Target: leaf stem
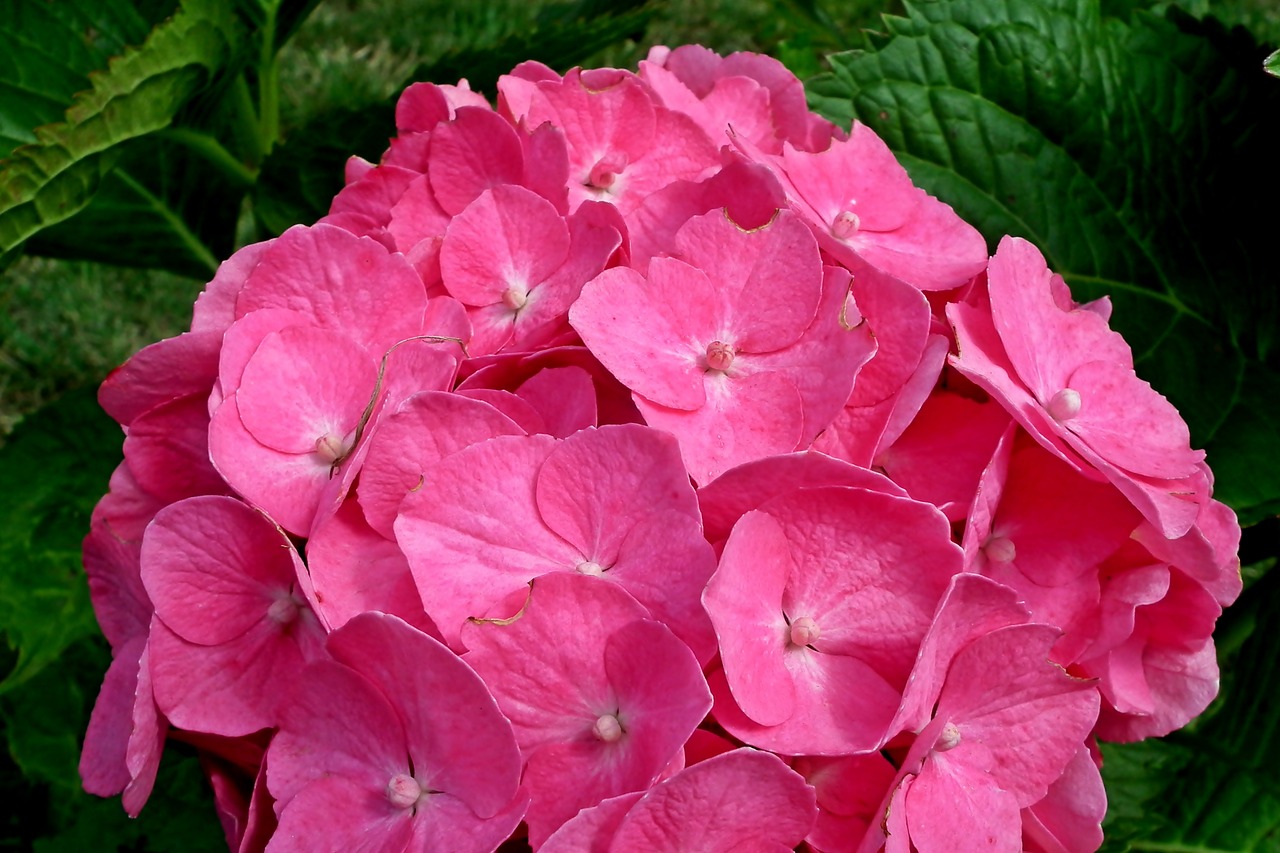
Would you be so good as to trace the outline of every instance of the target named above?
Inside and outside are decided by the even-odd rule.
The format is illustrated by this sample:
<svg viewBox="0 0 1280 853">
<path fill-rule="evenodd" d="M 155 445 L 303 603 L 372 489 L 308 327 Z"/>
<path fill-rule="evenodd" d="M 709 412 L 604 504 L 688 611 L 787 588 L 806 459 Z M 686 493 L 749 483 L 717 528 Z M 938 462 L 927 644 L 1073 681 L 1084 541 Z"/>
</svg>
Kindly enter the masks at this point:
<svg viewBox="0 0 1280 853">
<path fill-rule="evenodd" d="M 158 132 L 157 136 L 180 144 L 197 154 L 214 167 L 225 177 L 231 180 L 237 188 L 246 189 L 251 188 L 256 181 L 258 172 L 239 161 L 214 137 L 188 128 L 172 127 Z"/>
<path fill-rule="evenodd" d="M 216 273 L 219 263 L 217 258 L 172 210 L 140 183 L 134 179 L 122 168 L 117 168 L 113 174 L 148 204 L 173 230 L 184 247 L 201 263 L 207 268 L 209 275 Z"/>
</svg>

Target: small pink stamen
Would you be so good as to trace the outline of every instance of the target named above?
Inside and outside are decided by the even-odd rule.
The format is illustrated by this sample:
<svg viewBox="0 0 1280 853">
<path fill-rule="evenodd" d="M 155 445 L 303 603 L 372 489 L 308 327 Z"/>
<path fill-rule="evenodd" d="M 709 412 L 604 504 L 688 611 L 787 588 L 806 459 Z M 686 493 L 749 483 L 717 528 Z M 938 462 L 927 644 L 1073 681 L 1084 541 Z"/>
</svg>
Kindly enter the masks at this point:
<svg viewBox="0 0 1280 853">
<path fill-rule="evenodd" d="M 846 239 L 858 231 L 860 227 L 860 218 L 850 210 L 845 210 L 836 216 L 831 227 L 831 233 L 838 239 Z"/>
<path fill-rule="evenodd" d="M 581 563 L 576 567 L 576 571 L 584 575 L 599 577 L 604 573 L 605 569 L 597 562 L 589 560 Z"/>
<path fill-rule="evenodd" d="M 957 726 L 949 720 L 944 726 L 937 739 L 934 746 L 934 751 L 941 752 L 947 751 L 953 749 L 960 743 L 961 737 L 961 733 Z"/>
<path fill-rule="evenodd" d="M 1012 562 L 1016 557 L 1016 547 L 1010 539 L 1002 536 L 990 538 L 983 547 L 983 551 L 989 560 L 1000 563 Z"/>
<path fill-rule="evenodd" d="M 790 624 L 790 642 L 796 646 L 808 646 L 819 639 L 821 632 L 815 620 L 808 616 L 797 619 Z"/>
<path fill-rule="evenodd" d="M 706 348 L 706 361 L 709 369 L 723 372 L 728 370 L 735 358 L 735 350 L 730 344 L 717 340 L 711 342 Z"/>
<path fill-rule="evenodd" d="M 514 311 L 518 311 L 526 305 L 528 301 L 528 292 L 522 288 L 513 287 L 508 288 L 504 293 L 501 300 L 504 306 Z"/>
<path fill-rule="evenodd" d="M 332 464 L 344 457 L 348 449 L 341 440 L 329 432 L 316 439 L 314 451 L 325 464 Z"/>
<path fill-rule="evenodd" d="M 604 714 L 597 719 L 593 727 L 593 733 L 596 738 L 607 743 L 615 742 L 621 738 L 623 734 L 622 726 L 615 715 L 609 714 Z"/>
<path fill-rule="evenodd" d="M 423 791 L 419 783 L 409 775 L 400 773 L 392 777 L 388 783 L 386 791 L 387 798 L 394 807 L 402 809 L 407 809 L 415 806 L 422 796 Z"/>
<path fill-rule="evenodd" d="M 287 625 L 296 620 L 299 614 L 299 603 L 290 595 L 282 595 L 272 602 L 267 613 L 269 619 L 282 626 Z"/>
<path fill-rule="evenodd" d="M 1054 420 L 1061 422 L 1073 418 L 1079 414 L 1081 407 L 1081 396 L 1078 391 L 1070 388 L 1064 388 L 1055 394 L 1049 401 L 1046 407 L 1049 414 Z"/>
</svg>

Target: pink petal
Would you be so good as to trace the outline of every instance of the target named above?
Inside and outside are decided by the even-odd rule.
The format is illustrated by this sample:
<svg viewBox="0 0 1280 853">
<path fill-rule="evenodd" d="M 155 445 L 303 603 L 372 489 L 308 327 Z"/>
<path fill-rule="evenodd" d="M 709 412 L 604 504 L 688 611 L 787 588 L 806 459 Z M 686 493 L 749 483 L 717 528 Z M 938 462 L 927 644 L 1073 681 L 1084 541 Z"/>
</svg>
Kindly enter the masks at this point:
<svg viewBox="0 0 1280 853">
<path fill-rule="evenodd" d="M 188 395 L 207 395 L 217 377 L 218 353 L 221 343 L 221 330 L 202 332 L 190 332 L 155 343 L 138 351 L 123 365 L 107 376 L 98 392 L 98 400 L 103 409 L 122 425 L 127 427 L 141 414 L 159 404 Z"/>
<path fill-rule="evenodd" d="M 447 214 L 455 217 L 487 189 L 505 184 L 521 184 L 524 170 L 522 146 L 515 131 L 507 121 L 488 108 L 461 107 L 453 120 L 438 127 L 432 133 L 428 167 L 431 185 L 436 199 Z"/>
</svg>

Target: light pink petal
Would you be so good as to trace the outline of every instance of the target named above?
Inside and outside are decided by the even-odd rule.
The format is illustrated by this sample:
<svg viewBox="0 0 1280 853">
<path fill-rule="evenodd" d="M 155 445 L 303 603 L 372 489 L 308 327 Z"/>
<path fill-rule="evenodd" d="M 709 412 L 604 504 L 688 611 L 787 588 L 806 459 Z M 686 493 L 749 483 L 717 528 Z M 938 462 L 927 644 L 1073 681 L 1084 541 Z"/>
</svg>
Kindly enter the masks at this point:
<svg viewBox="0 0 1280 853">
<path fill-rule="evenodd" d="M 707 403 L 692 412 L 658 406 L 639 396 L 635 402 L 650 426 L 673 433 L 679 438 L 686 468 L 697 483 L 707 483 L 733 467 L 769 456 L 793 452 L 799 448 L 803 434 L 802 416 L 803 402 L 795 383 L 785 374 L 774 372 L 758 372 L 735 377 L 727 374 L 707 378 Z"/>
<path fill-rule="evenodd" d="M 530 133 L 521 133 L 525 167 L 524 178 L 520 183 L 552 202 L 562 214 L 568 213 L 568 194 L 567 187 L 569 175 L 568 148 L 564 135 L 559 128 L 548 122 L 538 126 Z"/>
<path fill-rule="evenodd" d="M 238 319 L 229 327 L 224 335 L 219 358 L 218 377 L 209 402 L 210 414 L 215 411 L 221 400 L 235 392 L 240 386 L 244 368 L 264 339 L 272 333 L 291 326 L 315 326 L 307 314 L 282 308 L 259 309 Z"/>
<path fill-rule="evenodd" d="M 922 642 L 898 712 L 890 729 L 890 736 L 901 730 L 920 731 L 928 722 L 944 685 L 951 662 L 969 643 L 991 632 L 1007 626 L 1022 624 L 1028 620 L 1028 612 L 1018 601 L 1013 590 L 981 576 L 964 573 L 954 578 L 940 604 L 935 618 Z"/>
<path fill-rule="evenodd" d="M 273 450 L 294 454 L 316 452 L 319 442 L 327 437 L 347 450 L 366 407 L 373 396 L 378 377 L 375 363 L 360 345 L 340 333 L 302 327 L 290 327 L 267 336 L 246 365 L 236 397 L 242 423 L 255 440 Z"/>
<path fill-rule="evenodd" d="M 1097 360 L 1109 361 L 1118 366 L 1132 368 L 1132 355 L 1128 345 L 1119 334 L 1110 330 L 1104 318 L 1090 310 L 1070 310 L 1055 298 L 1053 276 L 1039 250 L 1032 244 L 1022 239 L 1005 236 L 989 264 L 988 281 L 993 319 L 1004 348 L 1019 377 L 1042 404 L 1069 385 L 1070 376 L 1080 365 Z"/>
<path fill-rule="evenodd" d="M 421 273 L 424 265 L 438 275 L 439 265 L 435 257 L 439 249 L 438 245 L 432 248 L 430 239 L 443 237 L 451 220 L 436 201 L 427 175 L 422 175 L 413 180 L 390 211 L 390 220 L 387 229 L 394 239 L 397 248 L 407 255 L 415 253 L 421 257 L 414 258 L 414 268 Z M 421 275 L 423 280 L 430 285 L 437 276 Z"/>
<path fill-rule="evenodd" d="M 250 503 L 261 508 L 286 530 L 299 535 L 308 534 L 334 466 L 315 453 L 288 454 L 273 450 L 259 443 L 244 427 L 234 394 L 223 402 L 211 418 L 209 439 L 211 458 L 220 475 Z"/>
<path fill-rule="evenodd" d="M 513 299 L 526 300 L 530 291 L 542 284 L 565 260 L 570 244 L 569 230 L 563 219 L 551 204 L 533 192 L 517 186 L 507 185 L 486 190 L 449 224 L 441 251 L 441 270 L 445 286 L 455 298 L 470 306 L 482 306 L 502 303 L 511 291 Z M 513 317 L 524 302 L 505 305 Z"/>
<path fill-rule="evenodd" d="M 235 307 L 239 292 L 252 271 L 275 241 L 273 239 L 245 246 L 220 264 L 214 277 L 197 298 L 193 310 L 191 333 L 213 332 L 220 335 L 237 319 Z"/>
<path fill-rule="evenodd" d="M 677 441 L 669 435 L 638 425 L 615 425 L 576 433 L 557 445 L 539 471 L 536 492 L 537 507 L 545 525 L 591 558 L 611 565 L 628 530 L 646 513 L 676 510 L 697 518 L 697 501 L 682 464 Z M 591 489 L 583 491 L 582 483 L 591 483 Z"/>
<path fill-rule="evenodd" d="M 936 718 L 951 721 L 959 728 L 961 743 L 974 738 L 990 751 L 991 766 L 982 768 L 1001 789 L 1013 795 L 1019 809 L 1028 806 L 1045 796 L 1049 785 L 1060 776 L 1097 719 L 1099 697 L 1091 681 L 1073 678 L 1048 659 L 1048 652 L 1060 632 L 1047 625 L 1016 625 L 996 630 L 973 641 L 957 655 L 947 674 L 947 681 L 939 697 Z M 959 749 L 946 753 L 962 760 Z"/>
<path fill-rule="evenodd" d="M 724 672 L 737 703 L 749 718 L 764 726 L 777 726 L 792 717 L 796 706 L 796 688 L 783 659 L 789 645 L 788 626 L 782 607 L 783 590 L 796 564 L 782 525 L 772 516 L 757 510 L 743 515 L 726 544 L 719 568 L 709 581 L 702 599 L 719 638 Z"/>
<path fill-rule="evenodd" d="M 696 764 L 655 788 L 631 808 L 619 826 L 610 849 L 662 851 L 725 850 L 775 853 L 795 848 L 810 830 L 817 815 L 814 790 L 775 756 L 743 748 Z"/>
<path fill-rule="evenodd" d="M 853 276 L 852 293 L 860 313 L 865 318 L 876 341 L 876 353 L 859 373 L 848 404 L 856 406 L 868 406 L 882 401 L 897 393 L 919 365 L 929 333 L 931 316 L 928 302 L 920 290 L 897 279 L 872 269 L 857 270 Z"/>
<path fill-rule="evenodd" d="M 907 791 L 903 803 L 906 822 L 913 848 L 925 851 L 979 850 L 1000 853 L 1017 853 L 1021 851 L 1020 820 L 1015 797 L 999 788 L 983 767 L 952 757 L 954 753 L 935 753 L 927 760 Z"/>
</svg>

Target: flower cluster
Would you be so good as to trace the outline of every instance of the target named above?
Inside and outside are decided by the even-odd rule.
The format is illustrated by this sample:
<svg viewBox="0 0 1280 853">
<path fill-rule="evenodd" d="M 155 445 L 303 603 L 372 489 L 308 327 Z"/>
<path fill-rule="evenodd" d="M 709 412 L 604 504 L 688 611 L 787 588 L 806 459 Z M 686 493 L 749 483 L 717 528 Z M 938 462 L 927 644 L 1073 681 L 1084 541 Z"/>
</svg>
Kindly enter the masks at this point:
<svg viewBox="0 0 1280 853">
<path fill-rule="evenodd" d="M 353 159 L 328 217 L 234 254 L 196 301 L 190 331 L 142 350 L 106 380 L 99 399 L 125 429 L 124 458 L 94 515 L 84 554 L 95 608 L 114 654 L 84 743 L 84 787 L 141 809 L 168 737 L 198 749 L 232 850 L 492 850 L 512 838 L 547 852 L 592 850 L 1095 850 L 1105 806 L 1095 739 L 1132 740 L 1173 731 L 1204 709 L 1218 689 L 1212 626 L 1240 589 L 1235 516 L 1211 497 L 1211 476 L 1176 410 L 1134 373 L 1130 347 L 1108 327 L 1109 302 L 1078 304 L 1032 244 L 1007 236 L 991 258 L 979 232 L 913 183 L 882 141 L 861 123 L 846 133 L 807 111 L 801 84 L 774 59 L 693 48 L 655 49 L 637 72 L 520 66 L 500 81 L 496 108 L 465 86 L 413 85 L 399 99 L 396 136 L 378 165 Z"/>
</svg>

